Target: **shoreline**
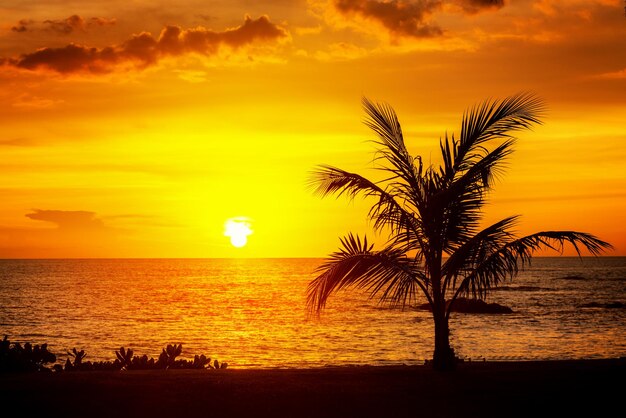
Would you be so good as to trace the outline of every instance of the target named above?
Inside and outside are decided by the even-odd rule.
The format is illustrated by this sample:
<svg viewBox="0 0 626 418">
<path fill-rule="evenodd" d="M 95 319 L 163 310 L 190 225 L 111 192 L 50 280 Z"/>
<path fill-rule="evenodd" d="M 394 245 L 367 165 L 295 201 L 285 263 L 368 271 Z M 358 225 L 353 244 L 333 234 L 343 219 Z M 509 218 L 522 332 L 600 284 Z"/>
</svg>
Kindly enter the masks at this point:
<svg viewBox="0 0 626 418">
<path fill-rule="evenodd" d="M 299 369 L 264 369 L 184 370 L 105 372 L 101 371 L 83 372 L 13 374 L 0 375 L 0 398 L 5 410 L 20 411 L 20 416 L 107 417 L 173 417 L 245 417 L 401 417 L 418 416 L 461 417 L 532 416 L 546 410 L 558 409 L 558 416 L 580 416 L 584 410 L 597 417 L 601 411 L 622 410 L 622 382 L 626 375 L 626 358 L 615 359 L 481 362 L 464 362 L 453 372 L 437 372 L 426 366 L 334 366 Z"/>
</svg>

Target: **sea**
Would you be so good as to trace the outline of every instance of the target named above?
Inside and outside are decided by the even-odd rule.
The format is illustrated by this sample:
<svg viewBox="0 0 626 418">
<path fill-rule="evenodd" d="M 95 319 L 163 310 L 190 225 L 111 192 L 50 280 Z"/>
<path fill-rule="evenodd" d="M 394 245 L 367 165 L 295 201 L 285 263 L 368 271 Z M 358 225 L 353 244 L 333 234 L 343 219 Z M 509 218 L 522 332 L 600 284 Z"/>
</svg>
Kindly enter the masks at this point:
<svg viewBox="0 0 626 418">
<path fill-rule="evenodd" d="M 433 354 L 433 325 L 430 313 L 412 308 L 389 308 L 361 291 L 344 290 L 332 296 L 321 315 L 311 314 L 306 305 L 306 289 L 322 259 L 74 259 L 16 260 L 2 259 L 0 263 L 0 333 L 13 342 L 46 343 L 63 363 L 72 349 L 85 350 L 88 360 L 113 360 L 119 347 L 132 348 L 135 353 L 156 357 L 167 344 L 183 344 L 183 358 L 201 354 L 228 363 L 233 368 L 280 368 L 367 365 L 423 364 Z M 453 313 L 450 321 L 452 346 L 458 356 L 469 361 L 543 360 L 613 358 L 626 356 L 626 257 L 571 258 L 567 257 L 534 258 L 531 266 L 490 294 L 487 301 L 509 306 L 514 312 L 509 314 L 473 314 Z"/>
</svg>

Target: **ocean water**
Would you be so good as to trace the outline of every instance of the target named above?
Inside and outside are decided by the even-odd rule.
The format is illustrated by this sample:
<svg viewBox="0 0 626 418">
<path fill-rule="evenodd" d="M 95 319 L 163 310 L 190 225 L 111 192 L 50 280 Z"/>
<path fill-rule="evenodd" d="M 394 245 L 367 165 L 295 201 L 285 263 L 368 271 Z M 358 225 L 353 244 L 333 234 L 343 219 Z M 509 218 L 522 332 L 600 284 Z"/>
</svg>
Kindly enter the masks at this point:
<svg viewBox="0 0 626 418">
<path fill-rule="evenodd" d="M 71 348 L 85 349 L 88 360 L 112 360 L 120 346 L 133 348 L 136 353 L 157 356 L 167 343 L 183 343 L 183 357 L 202 354 L 228 362 L 231 367 L 313 367 L 329 365 L 394 364 L 420 364 L 433 354 L 433 327 L 429 312 L 386 308 L 360 292 L 348 290 L 333 296 L 320 317 L 308 315 L 305 301 L 306 287 L 321 259 L 91 259 L 86 260 L 0 260 L 0 333 L 8 335 L 11 341 L 46 343 L 62 362 Z M 501 289 L 494 291 L 488 300 L 511 307 L 515 313 L 505 315 L 451 314 L 452 344 L 459 356 L 476 360 L 517 360 L 626 357 L 626 257 L 565 258 L 536 258 L 531 267 Z"/>
</svg>

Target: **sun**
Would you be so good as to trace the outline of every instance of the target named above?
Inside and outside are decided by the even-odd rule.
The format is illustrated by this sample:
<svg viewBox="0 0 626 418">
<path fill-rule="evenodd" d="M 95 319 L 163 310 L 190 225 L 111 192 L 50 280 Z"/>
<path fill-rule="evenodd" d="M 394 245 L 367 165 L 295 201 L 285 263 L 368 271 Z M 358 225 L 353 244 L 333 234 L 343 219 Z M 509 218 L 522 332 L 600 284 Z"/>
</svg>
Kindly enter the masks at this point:
<svg viewBox="0 0 626 418">
<path fill-rule="evenodd" d="M 244 217 L 236 217 L 228 219 L 225 223 L 225 230 L 224 235 L 230 237 L 230 241 L 233 246 L 239 248 L 244 247 L 247 243 L 247 237 L 252 234 L 251 224 L 248 218 Z"/>
</svg>

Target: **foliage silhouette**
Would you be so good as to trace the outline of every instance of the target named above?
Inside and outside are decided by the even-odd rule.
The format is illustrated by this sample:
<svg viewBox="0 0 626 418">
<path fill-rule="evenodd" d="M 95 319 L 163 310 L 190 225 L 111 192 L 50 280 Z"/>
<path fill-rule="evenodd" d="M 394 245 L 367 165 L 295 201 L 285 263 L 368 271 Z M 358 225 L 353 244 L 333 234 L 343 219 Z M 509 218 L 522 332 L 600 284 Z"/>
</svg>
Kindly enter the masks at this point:
<svg viewBox="0 0 626 418">
<path fill-rule="evenodd" d="M 147 355 L 139 356 L 133 356 L 133 350 L 121 347 L 120 350 L 115 352 L 118 361 L 122 370 L 140 370 L 163 369 L 224 369 L 228 367 L 228 363 L 224 362 L 220 364 L 217 359 L 214 361 L 215 367 L 210 364 L 211 359 L 203 355 L 195 355 L 193 360 L 176 359 L 182 352 L 182 344 L 168 344 L 162 351 L 157 361 L 152 358 L 148 358 Z"/>
<path fill-rule="evenodd" d="M 340 289 L 353 287 L 365 289 L 382 301 L 395 305 L 414 305 L 422 294 L 430 306 L 434 323 L 434 343 L 433 364 L 436 369 L 445 370 L 455 368 L 455 356 L 449 341 L 449 316 L 455 301 L 463 295 L 483 300 L 490 291 L 508 278 L 512 278 L 529 263 L 535 251 L 543 247 L 561 251 L 566 243 L 573 245 L 579 255 L 582 246 L 595 256 L 612 246 L 590 234 L 573 231 L 545 231 L 518 238 L 512 230 L 519 217 L 508 217 L 481 230 L 482 210 L 495 179 L 500 173 L 516 141 L 512 133 L 540 124 L 544 106 L 542 101 L 530 94 L 518 94 L 502 100 L 489 100 L 464 112 L 460 137 L 446 135 L 440 141 L 442 162 L 438 165 L 425 166 L 421 156 L 411 156 L 406 148 L 399 119 L 390 105 L 374 103 L 363 97 L 363 106 L 367 116 L 365 124 L 377 134 L 375 161 L 387 177 L 381 181 L 372 181 L 358 174 L 327 165 L 320 166 L 312 173 L 311 184 L 317 194 L 368 198 L 373 201 L 368 216 L 376 231 L 390 234 L 383 249 L 376 250 L 367 238 L 350 233 L 341 240 L 341 248 L 332 254 L 318 269 L 318 275 L 308 286 L 308 307 L 317 312 L 323 309 L 329 296 Z"/>
<path fill-rule="evenodd" d="M 182 352 L 182 344 L 177 345 L 176 344 L 172 345 L 167 345 L 166 349 L 163 350 L 159 358 L 159 362 L 158 362 L 161 367 L 166 369 L 174 366 L 176 359 Z"/>
<path fill-rule="evenodd" d="M 6 335 L 0 343 L 0 373 L 9 372 L 50 371 L 44 364 L 56 362 L 56 356 L 47 349 L 47 344 L 37 345 L 32 345 L 26 342 L 23 347 L 20 343 L 11 343 Z"/>
<path fill-rule="evenodd" d="M 203 355 L 195 355 L 192 360 L 176 359 L 182 352 L 182 344 L 168 345 L 163 350 L 158 360 L 150 358 L 146 355 L 140 356 L 134 355 L 133 349 L 121 347 L 119 351 L 114 351 L 117 358 L 113 361 L 103 361 L 93 362 L 84 360 L 87 356 L 84 350 L 73 348 L 71 352 L 67 351 L 68 357 L 64 365 L 56 364 L 51 367 L 55 372 L 92 371 L 146 370 L 169 369 L 227 369 L 228 363 L 224 362 L 220 363 L 216 358 L 211 365 L 211 359 Z M 18 343 L 11 344 L 6 335 L 0 343 L 0 373 L 7 372 L 18 372 L 51 371 L 44 364 L 56 362 L 56 356 L 47 349 L 47 344 L 33 346 L 29 343 L 25 343 L 23 347 Z"/>
<path fill-rule="evenodd" d="M 82 360 L 86 357 L 85 351 L 83 350 L 79 351 L 75 348 L 73 348 L 72 351 L 67 353 L 69 357 L 67 358 L 64 369 L 67 371 L 74 370 L 79 370 L 83 368 L 83 364 Z M 74 360 L 73 363 L 70 359 L 71 356 Z"/>
</svg>

